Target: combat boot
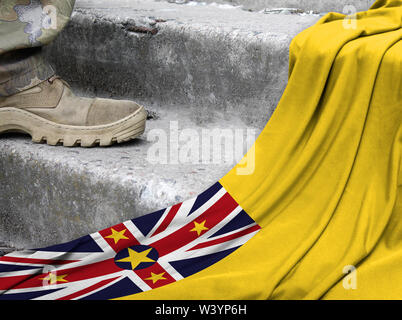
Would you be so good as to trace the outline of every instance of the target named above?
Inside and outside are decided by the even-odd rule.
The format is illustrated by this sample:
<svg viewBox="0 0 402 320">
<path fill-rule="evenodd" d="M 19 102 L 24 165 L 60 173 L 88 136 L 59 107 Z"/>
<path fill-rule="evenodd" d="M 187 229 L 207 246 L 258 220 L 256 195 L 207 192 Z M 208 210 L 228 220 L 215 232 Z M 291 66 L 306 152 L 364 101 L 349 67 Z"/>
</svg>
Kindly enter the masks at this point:
<svg viewBox="0 0 402 320">
<path fill-rule="evenodd" d="M 115 142 L 119 143 L 136 138 L 144 132 L 147 115 L 143 107 L 132 101 L 95 98 L 78 97 L 71 90 L 68 84 L 57 76 L 42 82 L 36 86 L 8 97 L 0 98 L 0 133 L 9 132 L 21 132 L 28 133 L 34 142 L 45 142 L 50 145 L 79 146 L 85 147 L 100 146 L 109 146 Z"/>
</svg>

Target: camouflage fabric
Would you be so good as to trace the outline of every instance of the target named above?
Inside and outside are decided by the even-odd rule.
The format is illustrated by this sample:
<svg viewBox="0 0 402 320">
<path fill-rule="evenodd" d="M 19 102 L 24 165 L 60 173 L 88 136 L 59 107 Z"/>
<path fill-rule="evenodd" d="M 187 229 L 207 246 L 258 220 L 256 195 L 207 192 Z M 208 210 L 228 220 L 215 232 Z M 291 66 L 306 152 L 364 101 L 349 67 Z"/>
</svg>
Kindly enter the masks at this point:
<svg viewBox="0 0 402 320">
<path fill-rule="evenodd" d="M 54 71 L 41 54 L 41 47 L 51 42 L 65 26 L 69 20 L 74 6 L 75 0 L 0 0 L 0 96 L 8 96 L 16 93 L 36 85 L 54 75 Z"/>
</svg>

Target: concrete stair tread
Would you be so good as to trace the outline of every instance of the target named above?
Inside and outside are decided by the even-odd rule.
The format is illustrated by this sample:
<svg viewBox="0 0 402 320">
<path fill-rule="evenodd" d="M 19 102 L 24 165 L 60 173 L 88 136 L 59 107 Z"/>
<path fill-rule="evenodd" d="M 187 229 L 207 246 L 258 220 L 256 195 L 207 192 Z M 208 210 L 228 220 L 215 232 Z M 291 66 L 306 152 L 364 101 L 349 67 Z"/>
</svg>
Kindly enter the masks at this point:
<svg viewBox="0 0 402 320">
<path fill-rule="evenodd" d="M 300 31 L 300 25 L 306 25 L 314 23 L 320 16 L 313 14 L 285 14 L 281 15 L 275 14 L 265 14 L 261 12 L 253 12 L 247 11 L 235 6 L 213 5 L 206 5 L 196 6 L 187 4 L 183 5 L 161 1 L 133 0 L 118 0 L 111 2 L 107 0 L 100 1 L 94 0 L 78 0 L 76 4 L 76 12 L 84 12 L 88 14 L 95 14 L 98 18 L 111 20 L 117 23 L 131 19 L 144 22 L 154 20 L 166 20 L 158 26 L 163 28 L 164 23 L 174 25 L 183 28 L 197 28 L 198 31 L 210 32 L 215 29 L 221 32 L 230 32 L 233 36 L 233 32 L 243 32 L 249 35 L 256 35 L 260 33 L 267 34 L 272 34 L 276 36 L 292 37 Z"/>
<path fill-rule="evenodd" d="M 223 115 L 218 119 L 211 119 L 206 123 L 197 123 L 197 119 L 192 119 L 191 111 L 182 111 L 176 106 L 167 111 L 159 111 L 157 120 L 148 120 L 145 133 L 138 138 L 128 142 L 114 145 L 105 148 L 97 147 L 90 148 L 51 146 L 44 144 L 33 143 L 28 135 L 10 133 L 0 136 L 0 152 L 21 157 L 22 161 L 38 161 L 55 167 L 59 166 L 67 166 L 79 174 L 89 172 L 93 179 L 106 180 L 112 180 L 120 184 L 132 186 L 137 185 L 145 185 L 162 181 L 171 182 L 171 188 L 165 198 L 160 195 L 158 201 L 160 205 L 165 206 L 172 204 L 172 201 L 182 201 L 190 196 L 195 196 L 212 182 L 216 182 L 226 170 L 231 168 L 234 163 L 212 165 L 200 163 L 178 164 L 172 163 L 168 156 L 168 164 L 149 163 L 147 159 L 147 151 L 154 142 L 147 140 L 147 134 L 154 129 L 160 129 L 165 131 L 169 140 L 170 122 L 177 122 L 179 126 L 179 134 L 182 129 L 192 129 L 199 133 L 200 139 L 202 129 L 239 129 L 244 130 L 253 129 L 256 133 L 258 129 L 249 127 L 237 118 L 222 119 Z M 189 173 L 189 185 L 183 185 L 184 189 L 177 185 L 177 180 L 183 173 Z M 209 182 L 201 178 L 209 178 L 204 174 L 207 169 L 212 176 Z M 170 193 L 176 194 L 173 198 Z"/>
<path fill-rule="evenodd" d="M 280 14 L 268 14 L 244 11 L 239 8 L 228 9 L 209 5 L 201 6 L 178 5 L 162 1 L 130 0 L 104 1 L 78 0 L 71 22 L 54 43 L 45 50 L 60 75 L 72 84 L 75 89 L 82 90 L 88 95 L 104 95 L 108 97 L 127 98 L 142 100 L 162 106 L 166 104 L 186 105 L 214 109 L 236 114 L 249 124 L 260 127 L 264 126 L 277 104 L 287 81 L 288 46 L 292 38 L 302 30 L 312 25 L 319 19 L 320 15 Z"/>
<path fill-rule="evenodd" d="M 213 163 L 212 152 L 210 160 L 203 164 L 201 156 L 198 162 L 183 163 L 180 157 L 177 162 L 170 157 L 171 121 L 178 125 L 178 135 L 184 129 L 191 129 L 202 140 L 202 130 L 215 128 L 233 130 L 238 129 L 243 130 L 246 136 L 246 129 L 253 129 L 257 135 L 259 129 L 247 127 L 241 120 L 222 115 L 203 124 L 197 123 L 191 112 L 175 106 L 166 111 L 158 112 L 159 119 L 147 121 L 147 127 L 145 133 L 135 140 L 105 148 L 70 148 L 31 143 L 29 136 L 11 133 L 0 136 L 0 167 L 4 168 L 0 174 L 0 181 L 8 181 L 7 185 L 1 185 L 2 193 L 0 221 L 0 240 L 17 248 L 45 246 L 49 244 L 63 242 L 169 206 L 195 196 L 220 179 L 236 164 L 235 160 L 228 162 L 223 157 L 219 163 Z M 167 138 L 167 164 L 150 159 L 148 155 L 149 149 L 156 141 L 147 141 L 147 135 L 154 129 L 163 130 Z M 243 154 L 247 151 L 247 146 L 244 142 Z M 180 141 L 178 151 L 185 145 Z M 226 152 L 222 144 L 222 153 Z"/>
<path fill-rule="evenodd" d="M 197 2 L 201 5 L 210 4 L 223 4 L 235 6 L 240 6 L 243 10 L 254 11 L 258 11 L 266 9 L 289 8 L 299 9 L 303 12 L 308 12 L 310 11 L 323 13 L 332 11 L 341 12 L 344 10 L 345 6 L 352 7 L 358 11 L 363 11 L 368 9 L 374 1 L 368 0 L 339 0 L 335 1 L 327 0 L 168 0 L 169 2 L 176 3 L 186 3 L 192 5 L 194 4 L 191 2 Z"/>
<path fill-rule="evenodd" d="M 197 195 L 224 176 L 236 163 L 223 161 L 217 164 L 154 164 L 147 161 L 147 154 L 152 144 L 146 138 L 151 130 L 160 129 L 169 134 L 170 123 L 177 121 L 180 129 L 192 129 L 199 133 L 205 128 L 255 130 L 256 136 L 269 119 L 286 85 L 288 44 L 297 33 L 313 24 L 319 19 L 319 15 L 292 15 L 266 14 L 216 6 L 192 6 L 145 0 L 107 1 L 78 0 L 71 22 L 55 42 L 46 49 L 59 74 L 73 85 L 73 89 L 84 94 L 133 99 L 159 115 L 159 119 L 148 121 L 146 131 L 142 137 L 131 142 L 106 148 L 87 149 L 55 147 L 32 143 L 28 137 L 12 134 L 0 136 L 0 240 L 9 246 L 19 248 L 38 247 L 64 242 L 185 200 Z M 117 8 L 124 3 L 126 8 Z M 155 27 L 158 33 L 150 32 Z"/>
</svg>

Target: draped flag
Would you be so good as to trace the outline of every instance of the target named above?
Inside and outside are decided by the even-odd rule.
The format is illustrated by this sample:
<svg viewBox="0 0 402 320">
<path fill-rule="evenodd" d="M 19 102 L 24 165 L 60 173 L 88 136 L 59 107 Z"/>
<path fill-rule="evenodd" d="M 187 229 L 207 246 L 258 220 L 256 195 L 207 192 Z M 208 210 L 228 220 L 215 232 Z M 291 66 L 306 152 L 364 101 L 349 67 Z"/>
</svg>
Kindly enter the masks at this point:
<svg viewBox="0 0 402 320">
<path fill-rule="evenodd" d="M 268 123 L 245 158 L 217 183 L 197 198 L 121 224 L 69 243 L 38 250 L 12 253 L 0 258 L 0 287 L 2 299 L 257 299 L 402 299 L 402 0 L 377 0 L 369 10 L 349 16 L 337 13 L 330 13 L 322 17 L 316 24 L 297 35 L 290 44 L 289 75 L 288 84 L 278 105 Z M 254 169 L 247 175 L 237 174 L 250 158 L 255 159 Z"/>
<path fill-rule="evenodd" d="M 219 261 L 242 245 L 258 232 L 260 228 L 219 184 L 219 182 L 195 198 L 154 213 L 128 221 L 71 242 L 33 251 L 16 252 L 0 259 L 0 289 L 2 293 L 0 299 L 53 299 L 63 300 L 70 299 L 109 299 L 145 291 L 169 284 L 189 276 Z"/>
</svg>

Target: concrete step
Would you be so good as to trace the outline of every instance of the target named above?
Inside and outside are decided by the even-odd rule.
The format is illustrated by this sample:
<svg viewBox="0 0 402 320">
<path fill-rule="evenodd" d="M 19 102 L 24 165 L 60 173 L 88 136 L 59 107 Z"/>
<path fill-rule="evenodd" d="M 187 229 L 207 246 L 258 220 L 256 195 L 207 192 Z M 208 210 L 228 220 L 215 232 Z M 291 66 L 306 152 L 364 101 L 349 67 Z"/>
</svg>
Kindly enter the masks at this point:
<svg viewBox="0 0 402 320">
<path fill-rule="evenodd" d="M 15 248 L 35 248 L 68 241 L 142 215 L 158 210 L 194 197 L 224 176 L 241 158 L 251 146 L 261 129 L 245 125 L 241 120 L 217 113 L 206 123 L 200 124 L 192 110 L 170 105 L 169 110 L 160 110 L 156 118 L 148 120 L 146 131 L 140 138 L 127 143 L 106 148 L 66 148 L 32 143 L 29 136 L 17 134 L 0 135 L 0 241 Z M 209 154 L 202 150 L 209 150 Z"/>
<path fill-rule="evenodd" d="M 316 22 L 319 16 L 302 14 L 266 14 L 216 6 L 186 6 L 162 2 L 140 0 L 120 1 L 79 1 L 71 22 L 56 41 L 46 49 L 46 53 L 55 65 L 57 72 L 70 82 L 76 92 L 81 94 L 133 99 L 145 105 L 150 115 L 145 134 L 132 142 L 103 149 L 64 148 L 33 144 L 27 136 L 12 134 L 0 136 L 0 241 L 11 247 L 20 248 L 40 247 L 71 240 L 84 235 L 194 197 L 225 175 L 249 148 L 270 117 L 286 85 L 288 62 L 288 46 L 294 35 Z M 218 137 L 209 153 L 203 151 L 208 143 L 203 134 Z M 190 160 L 185 157 L 189 153 L 194 157 Z"/>
<path fill-rule="evenodd" d="M 169 105 L 193 106 L 203 110 L 218 109 L 242 118 L 247 124 L 261 126 L 266 123 L 277 104 L 287 83 L 288 69 L 288 49 L 291 39 L 302 30 L 312 25 L 319 19 L 319 15 L 296 14 L 292 15 L 249 12 L 236 8 L 180 5 L 146 0 L 122 0 L 110 1 L 78 0 L 71 23 L 51 46 L 47 48 L 47 53 L 58 73 L 78 89 L 85 88 L 85 94 L 141 100 L 160 106 Z"/>
<path fill-rule="evenodd" d="M 4 243 L 0 242 L 0 257 L 11 252 L 18 250 L 18 248 L 11 247 L 8 245 Z"/>
<path fill-rule="evenodd" d="M 348 10 L 352 7 L 357 11 L 364 11 L 369 9 L 369 7 L 375 2 L 372 0 L 339 0 L 335 1 L 331 0 L 168 0 L 168 2 L 182 4 L 188 4 L 192 5 L 192 2 L 197 2 L 203 5 L 210 3 L 222 4 L 226 4 L 234 6 L 240 6 L 245 10 L 258 11 L 266 9 L 291 8 L 299 9 L 303 12 L 310 12 L 310 11 L 323 13 L 328 12 L 344 12 L 344 10 Z"/>
</svg>

